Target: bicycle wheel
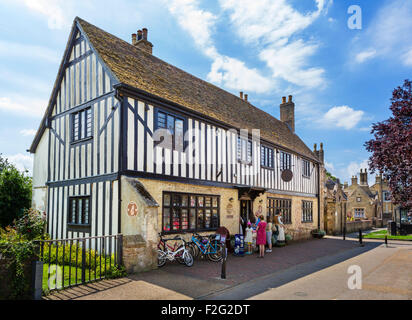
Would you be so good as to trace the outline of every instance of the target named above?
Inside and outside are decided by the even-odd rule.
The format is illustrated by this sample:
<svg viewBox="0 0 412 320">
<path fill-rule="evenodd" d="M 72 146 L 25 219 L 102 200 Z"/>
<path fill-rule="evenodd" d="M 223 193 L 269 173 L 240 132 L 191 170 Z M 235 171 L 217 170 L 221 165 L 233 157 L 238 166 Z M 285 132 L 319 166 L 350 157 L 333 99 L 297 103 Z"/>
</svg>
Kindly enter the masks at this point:
<svg viewBox="0 0 412 320">
<path fill-rule="evenodd" d="M 214 247 L 215 250 L 212 250 L 217 252 L 211 253 L 209 252 L 207 255 L 210 261 L 217 262 L 222 260 L 223 254 L 223 247 L 220 243 L 216 243 Z M 209 249 L 213 249 L 212 247 Z"/>
<path fill-rule="evenodd" d="M 189 242 L 191 243 L 188 243 L 187 247 L 193 258 L 194 259 L 198 257 L 200 251 L 198 247 L 194 242 Z"/>
<path fill-rule="evenodd" d="M 175 259 L 181 264 L 185 264 L 185 262 L 183 256 L 185 251 L 184 250 L 180 250 L 182 251 L 177 254 L 176 253 Z M 180 246 L 175 250 L 178 251 L 184 246 L 182 245 Z"/>
<path fill-rule="evenodd" d="M 158 250 L 158 262 L 157 264 L 159 268 L 165 265 L 167 259 L 166 256 L 165 252 L 161 250 Z"/>
<path fill-rule="evenodd" d="M 189 251 L 187 250 L 185 250 L 183 254 L 184 262 L 186 266 L 191 267 L 193 265 L 194 261 L 193 257 Z"/>
</svg>

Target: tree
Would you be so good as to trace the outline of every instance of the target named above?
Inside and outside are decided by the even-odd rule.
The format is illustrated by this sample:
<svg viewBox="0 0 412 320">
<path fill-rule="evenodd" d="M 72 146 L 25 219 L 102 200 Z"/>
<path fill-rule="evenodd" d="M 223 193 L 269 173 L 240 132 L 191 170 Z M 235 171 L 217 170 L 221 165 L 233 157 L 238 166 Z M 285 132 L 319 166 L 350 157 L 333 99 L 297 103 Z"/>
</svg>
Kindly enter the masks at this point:
<svg viewBox="0 0 412 320">
<path fill-rule="evenodd" d="M 326 171 L 326 174 L 327 178 L 328 178 L 335 182 L 337 181 L 337 178 L 330 173 L 331 172 Z"/>
<path fill-rule="evenodd" d="M 32 190 L 32 179 L 27 174 L 27 172 L 21 172 L 0 155 L 0 227 L 5 227 L 11 224 L 13 220 L 19 217 L 23 214 L 24 210 L 30 208 L 31 204 Z"/>
<path fill-rule="evenodd" d="M 393 115 L 387 120 L 373 124 L 371 132 L 375 137 L 365 143 L 366 150 L 372 153 L 368 163 L 372 173 L 378 171 L 383 173 L 384 178 L 388 179 L 388 184 L 392 194 L 392 202 L 408 209 L 412 209 L 412 82 L 406 79 L 402 87 L 398 87 L 393 91 L 390 109 Z"/>
</svg>

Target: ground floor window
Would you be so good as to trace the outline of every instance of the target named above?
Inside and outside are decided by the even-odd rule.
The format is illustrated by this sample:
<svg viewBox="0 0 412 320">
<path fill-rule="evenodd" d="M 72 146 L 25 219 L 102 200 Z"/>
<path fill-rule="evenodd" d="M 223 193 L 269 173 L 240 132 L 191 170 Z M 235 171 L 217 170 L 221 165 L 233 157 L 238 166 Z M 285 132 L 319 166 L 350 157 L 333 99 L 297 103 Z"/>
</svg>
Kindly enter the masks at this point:
<svg viewBox="0 0 412 320">
<path fill-rule="evenodd" d="M 354 217 L 357 218 L 365 218 L 365 215 L 364 208 L 355 208 L 354 211 Z"/>
<path fill-rule="evenodd" d="M 279 209 L 282 213 L 282 220 L 284 224 L 291 224 L 292 222 L 292 200 L 288 199 L 268 198 L 267 201 L 267 213 L 268 217 L 272 218 L 276 213 Z"/>
<path fill-rule="evenodd" d="M 87 229 L 90 229 L 90 196 L 78 196 L 74 197 L 69 197 L 69 204 L 68 221 L 67 221 L 70 230 L 78 229 L 83 227 L 83 231 L 87 231 Z"/>
<path fill-rule="evenodd" d="M 302 201 L 302 222 L 313 222 L 313 202 L 311 201 Z"/>
<path fill-rule="evenodd" d="M 208 195 L 181 193 L 163 192 L 162 232 L 183 232 L 216 230 L 219 226 L 220 204 L 220 196 L 214 195 Z"/>
</svg>

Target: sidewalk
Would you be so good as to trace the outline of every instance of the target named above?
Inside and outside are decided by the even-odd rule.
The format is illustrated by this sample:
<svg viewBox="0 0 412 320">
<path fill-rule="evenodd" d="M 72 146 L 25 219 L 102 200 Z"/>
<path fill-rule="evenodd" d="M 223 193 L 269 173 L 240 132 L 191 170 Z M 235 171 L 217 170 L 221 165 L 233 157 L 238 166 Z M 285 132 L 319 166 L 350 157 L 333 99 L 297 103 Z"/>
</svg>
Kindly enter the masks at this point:
<svg viewBox="0 0 412 320">
<path fill-rule="evenodd" d="M 389 246 L 381 245 L 374 249 L 343 262 L 288 283 L 252 297 L 251 299 L 280 300 L 299 299 L 309 300 L 314 299 L 352 300 L 373 299 L 381 299 L 385 300 L 394 299 L 412 300 L 412 244 L 395 244 L 391 242 Z M 362 275 L 362 288 L 352 290 L 348 288 L 348 280 L 351 274 L 348 274 L 348 267 L 354 265 L 361 267 Z"/>
<path fill-rule="evenodd" d="M 274 248 L 273 252 L 266 255 L 264 259 L 257 259 L 255 255 L 240 257 L 229 256 L 227 263 L 227 279 L 220 280 L 221 264 L 208 261 L 196 260 L 194 266 L 189 268 L 176 263 L 167 264 L 162 268 L 148 272 L 132 275 L 126 278 L 114 280 L 109 280 L 66 290 L 47 297 L 45 299 L 244 299 L 267 290 L 269 284 L 273 286 L 271 278 L 275 278 L 279 286 L 373 249 L 383 243 L 369 242 L 364 247 L 360 247 L 356 241 L 350 240 L 333 239 L 329 238 L 319 240 L 315 239 L 289 245 L 282 248 Z"/>
</svg>

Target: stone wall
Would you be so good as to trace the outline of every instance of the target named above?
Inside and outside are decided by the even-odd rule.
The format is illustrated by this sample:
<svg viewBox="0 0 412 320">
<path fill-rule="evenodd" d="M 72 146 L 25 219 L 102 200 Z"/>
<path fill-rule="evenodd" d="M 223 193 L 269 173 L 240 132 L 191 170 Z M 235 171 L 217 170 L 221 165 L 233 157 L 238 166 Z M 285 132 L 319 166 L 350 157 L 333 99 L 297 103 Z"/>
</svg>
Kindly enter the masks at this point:
<svg viewBox="0 0 412 320">
<path fill-rule="evenodd" d="M 232 235 L 239 233 L 240 202 L 238 199 L 238 190 L 233 188 L 226 188 L 187 184 L 167 181 L 161 181 L 150 179 L 138 179 L 159 205 L 158 212 L 158 232 L 161 232 L 162 220 L 162 203 L 163 191 L 216 195 L 220 195 L 220 226 L 226 227 Z M 308 197 L 293 195 L 287 195 L 267 192 L 262 195 L 257 197 L 253 202 L 253 212 L 256 213 L 261 206 L 261 212 L 266 218 L 267 208 L 267 197 L 290 199 L 292 200 L 292 223 L 286 225 L 286 232 L 289 232 L 295 239 L 303 239 L 310 238 L 310 231 L 317 228 L 318 222 L 318 202 L 316 197 Z M 313 201 L 313 222 L 302 223 L 302 200 Z M 182 234 L 185 239 L 190 240 L 191 234 Z"/>
<path fill-rule="evenodd" d="M 346 222 L 346 234 L 351 233 L 358 232 L 360 228 L 362 231 L 371 230 L 373 225 L 373 221 L 371 220 L 361 220 L 357 221 L 350 221 Z"/>
<path fill-rule="evenodd" d="M 159 240 L 158 235 L 158 205 L 137 179 L 134 178 L 122 177 L 121 182 L 122 193 L 121 196 L 121 232 L 123 235 L 123 263 L 128 273 L 133 273 L 157 268 L 157 245 Z"/>
</svg>

